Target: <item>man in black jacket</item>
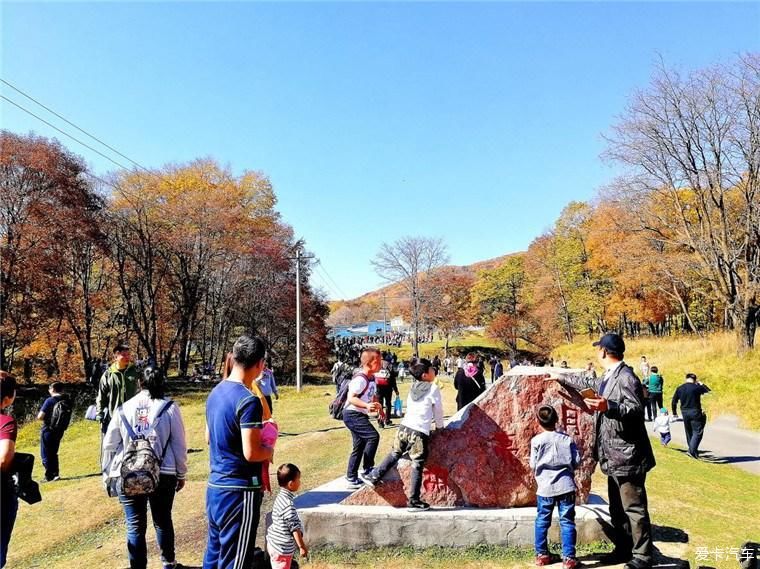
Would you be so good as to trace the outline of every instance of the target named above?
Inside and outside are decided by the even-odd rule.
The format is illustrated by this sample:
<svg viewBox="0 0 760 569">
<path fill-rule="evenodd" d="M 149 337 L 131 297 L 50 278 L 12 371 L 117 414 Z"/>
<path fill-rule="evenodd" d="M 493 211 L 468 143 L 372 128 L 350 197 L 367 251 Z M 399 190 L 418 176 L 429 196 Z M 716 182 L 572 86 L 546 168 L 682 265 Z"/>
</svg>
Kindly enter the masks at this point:
<svg viewBox="0 0 760 569">
<path fill-rule="evenodd" d="M 588 409 L 596 414 L 596 434 L 594 448 L 594 456 L 603 472 L 608 476 L 608 489 L 611 518 L 614 534 L 611 538 L 615 547 L 609 562 L 626 562 L 625 569 L 644 569 L 652 566 L 652 544 L 651 527 L 645 485 L 646 473 L 655 466 L 655 459 L 645 425 L 642 385 L 631 368 L 623 362 L 625 343 L 618 334 L 605 334 L 594 346 L 598 348 L 598 358 L 605 370 L 603 377 L 594 379 L 586 375 L 585 386 L 593 388 L 596 394 L 584 400 Z"/>
<path fill-rule="evenodd" d="M 686 382 L 676 389 L 671 402 L 673 417 L 677 417 L 677 406 L 680 401 L 686 438 L 688 446 L 688 455 L 698 460 L 699 454 L 699 449 L 707 419 L 701 407 L 701 396 L 710 392 L 710 388 L 696 380 L 698 376 L 689 372 L 686 376 Z"/>
</svg>

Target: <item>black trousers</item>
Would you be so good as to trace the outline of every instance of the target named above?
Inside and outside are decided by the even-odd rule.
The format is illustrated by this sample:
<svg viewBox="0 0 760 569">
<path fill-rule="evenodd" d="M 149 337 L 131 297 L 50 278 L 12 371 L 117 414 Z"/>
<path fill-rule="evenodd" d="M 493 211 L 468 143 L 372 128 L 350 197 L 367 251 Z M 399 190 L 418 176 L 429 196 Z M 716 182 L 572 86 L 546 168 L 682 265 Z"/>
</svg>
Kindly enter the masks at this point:
<svg viewBox="0 0 760 569">
<path fill-rule="evenodd" d="M 645 484 L 646 474 L 633 476 L 608 476 L 608 490 L 611 520 L 614 534 L 612 540 L 616 550 L 625 553 L 631 552 L 633 560 L 636 564 L 643 566 L 650 566 L 652 562 L 652 535 Z"/>
<path fill-rule="evenodd" d="M 699 457 L 699 446 L 702 440 L 707 419 L 706 414 L 698 411 L 682 410 L 682 415 L 687 443 L 688 445 L 689 453 L 696 457 Z"/>
<path fill-rule="evenodd" d="M 652 417 L 655 418 L 659 415 L 660 410 L 663 406 L 663 393 L 650 393 L 650 404 L 652 412 Z"/>
<path fill-rule="evenodd" d="M 644 397 L 643 401 L 645 418 L 648 421 L 653 420 L 652 412 L 651 399 L 650 397 Z"/>
<path fill-rule="evenodd" d="M 46 426 L 41 429 L 40 447 L 42 463 L 45 469 L 45 479 L 50 481 L 59 475 L 59 459 L 58 454 L 63 432 L 53 431 Z"/>
<path fill-rule="evenodd" d="M 392 416 L 391 412 L 393 396 L 393 390 L 391 386 L 379 386 L 377 389 L 377 393 L 380 404 L 385 408 L 386 420 L 390 420 Z"/>
</svg>

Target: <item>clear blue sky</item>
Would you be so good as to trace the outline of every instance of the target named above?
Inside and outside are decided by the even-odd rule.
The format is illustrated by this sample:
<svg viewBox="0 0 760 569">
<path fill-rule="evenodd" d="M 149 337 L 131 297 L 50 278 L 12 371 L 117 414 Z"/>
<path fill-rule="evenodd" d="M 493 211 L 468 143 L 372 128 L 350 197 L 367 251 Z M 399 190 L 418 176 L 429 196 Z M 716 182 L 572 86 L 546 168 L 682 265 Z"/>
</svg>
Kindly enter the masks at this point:
<svg viewBox="0 0 760 569">
<path fill-rule="evenodd" d="M 354 3 L 213 3 L 2 3 L 2 76 L 147 167 L 209 155 L 237 170 L 258 168 L 270 176 L 279 199 L 279 209 L 341 289 L 314 279 L 332 298 L 357 295 L 378 286 L 368 260 L 383 242 L 407 233 L 445 237 L 454 264 L 465 264 L 526 248 L 554 219 L 568 200 L 590 198 L 614 173 L 599 160 L 605 133 L 633 89 L 646 85 L 659 52 L 669 64 L 691 68 L 726 60 L 738 52 L 760 48 L 760 3 L 398 3 L 376 4 Z M 0 108 L 3 128 L 52 136 L 57 133 L 2 101 Z M 115 168 L 108 162 L 59 134 L 60 141 L 85 157 L 99 174 Z M 30 103 L 3 86 L 2 93 L 26 105 Z"/>
</svg>

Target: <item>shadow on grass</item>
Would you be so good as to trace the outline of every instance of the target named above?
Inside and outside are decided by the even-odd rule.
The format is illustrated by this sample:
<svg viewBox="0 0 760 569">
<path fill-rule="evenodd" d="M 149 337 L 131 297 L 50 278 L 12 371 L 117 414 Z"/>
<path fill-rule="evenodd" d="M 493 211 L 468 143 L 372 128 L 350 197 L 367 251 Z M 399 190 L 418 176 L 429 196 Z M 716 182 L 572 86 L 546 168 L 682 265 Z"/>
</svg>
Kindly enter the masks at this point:
<svg viewBox="0 0 760 569">
<path fill-rule="evenodd" d="M 342 422 L 340 426 L 331 427 L 320 429 L 311 430 L 298 433 L 294 433 L 280 432 L 278 437 L 295 437 L 308 434 L 318 433 L 322 433 L 346 429 Z"/>
<path fill-rule="evenodd" d="M 700 453 L 700 459 L 706 462 L 714 464 L 730 464 L 760 461 L 760 456 L 717 456 L 708 451 L 704 451 Z"/>
<path fill-rule="evenodd" d="M 652 525 L 652 537 L 654 542 L 667 543 L 688 543 L 689 539 L 688 535 L 684 530 L 668 526 L 664 526 Z M 667 568 L 687 569 L 691 566 L 688 561 L 680 558 L 672 557 L 663 553 L 658 547 L 653 546 L 653 562 L 652 567 Z M 619 565 L 620 561 L 607 561 L 604 554 L 600 555 L 596 554 L 580 559 L 585 566 L 602 567 L 610 565 Z M 605 524 L 604 532 L 611 541 L 614 534 L 612 528 L 609 524 Z"/>
<path fill-rule="evenodd" d="M 66 477 L 61 477 L 60 480 L 63 481 L 81 480 L 83 479 L 97 477 L 101 476 L 102 473 L 98 472 L 94 473 L 86 474 L 76 476 Z"/>
</svg>

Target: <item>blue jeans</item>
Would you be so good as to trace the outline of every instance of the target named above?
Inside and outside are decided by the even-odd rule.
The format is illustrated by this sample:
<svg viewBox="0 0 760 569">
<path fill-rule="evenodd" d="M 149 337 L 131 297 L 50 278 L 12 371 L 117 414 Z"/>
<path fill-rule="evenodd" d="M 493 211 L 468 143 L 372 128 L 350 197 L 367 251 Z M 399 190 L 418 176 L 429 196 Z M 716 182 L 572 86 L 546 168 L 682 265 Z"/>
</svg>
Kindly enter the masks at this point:
<svg viewBox="0 0 760 569">
<path fill-rule="evenodd" d="M 535 525 L 535 550 L 538 555 L 548 554 L 548 533 L 551 523 L 554 506 L 558 507 L 563 558 L 575 558 L 576 554 L 575 497 L 575 493 L 571 492 L 563 495 L 552 497 L 537 496 L 537 515 Z"/>
<path fill-rule="evenodd" d="M 161 555 L 162 562 L 166 565 L 175 561 L 175 537 L 171 513 L 176 490 L 177 480 L 176 476 L 162 474 L 156 492 L 147 496 L 129 496 L 119 495 L 119 499 L 124 508 L 127 525 L 127 543 L 130 565 L 130 569 L 147 569 L 147 548 L 145 535 L 147 527 L 147 507 L 150 503 L 151 514 Z"/>
<path fill-rule="evenodd" d="M 0 568 L 5 566 L 9 543 L 16 518 L 18 509 L 18 498 L 10 484 L 4 484 L 0 493 Z"/>
<path fill-rule="evenodd" d="M 345 424 L 352 434 L 353 442 L 352 452 L 349 458 L 347 470 L 347 478 L 357 481 L 360 462 L 362 462 L 363 469 L 366 473 L 374 467 L 375 457 L 380 437 L 376 429 L 371 425 L 368 415 L 354 411 L 344 411 L 343 415 Z"/>
</svg>

